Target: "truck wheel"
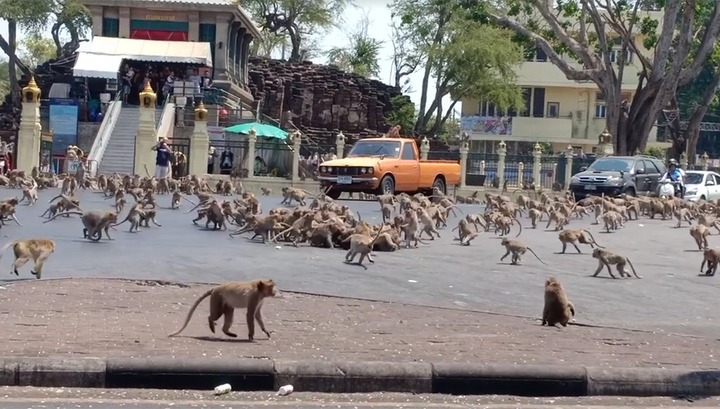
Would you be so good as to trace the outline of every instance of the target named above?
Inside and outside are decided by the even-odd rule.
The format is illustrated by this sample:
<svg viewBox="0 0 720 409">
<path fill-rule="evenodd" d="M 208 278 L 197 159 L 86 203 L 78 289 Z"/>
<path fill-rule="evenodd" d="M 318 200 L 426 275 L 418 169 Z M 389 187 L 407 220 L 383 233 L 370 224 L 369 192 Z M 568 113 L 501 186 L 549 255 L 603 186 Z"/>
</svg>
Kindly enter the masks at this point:
<svg viewBox="0 0 720 409">
<path fill-rule="evenodd" d="M 436 178 L 433 183 L 433 188 L 437 188 L 442 194 L 446 194 L 446 186 L 444 181 L 440 177 L 436 177 Z"/>
<path fill-rule="evenodd" d="M 379 194 L 390 195 L 394 195 L 395 193 L 395 189 L 394 182 L 393 178 L 389 175 L 385 175 L 381 180 L 379 191 Z"/>
<path fill-rule="evenodd" d="M 631 187 L 628 187 L 624 192 L 627 196 L 632 197 L 634 197 L 636 192 L 635 193 L 635 189 Z"/>
<path fill-rule="evenodd" d="M 331 199 L 336 200 L 341 196 L 342 193 L 343 192 L 337 189 L 330 189 L 330 191 L 328 191 L 326 195 L 331 198 Z"/>
</svg>

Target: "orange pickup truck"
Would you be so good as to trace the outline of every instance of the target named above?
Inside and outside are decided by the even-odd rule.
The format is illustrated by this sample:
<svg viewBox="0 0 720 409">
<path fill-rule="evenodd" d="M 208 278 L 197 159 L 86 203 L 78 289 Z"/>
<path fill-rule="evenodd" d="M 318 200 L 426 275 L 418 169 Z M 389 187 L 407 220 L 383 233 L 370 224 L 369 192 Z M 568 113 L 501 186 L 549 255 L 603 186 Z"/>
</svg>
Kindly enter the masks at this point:
<svg viewBox="0 0 720 409">
<path fill-rule="evenodd" d="M 324 190 L 329 190 L 327 194 L 332 198 L 338 198 L 342 192 L 362 192 L 376 194 L 394 194 L 398 192 L 414 193 L 419 191 L 430 192 L 436 187 L 443 193 L 447 193 L 447 185 L 459 185 L 461 167 L 457 161 L 441 160 L 421 160 L 415 140 L 402 138 L 367 138 L 357 141 L 345 158 L 327 161 L 320 164 L 319 179 Z"/>
</svg>

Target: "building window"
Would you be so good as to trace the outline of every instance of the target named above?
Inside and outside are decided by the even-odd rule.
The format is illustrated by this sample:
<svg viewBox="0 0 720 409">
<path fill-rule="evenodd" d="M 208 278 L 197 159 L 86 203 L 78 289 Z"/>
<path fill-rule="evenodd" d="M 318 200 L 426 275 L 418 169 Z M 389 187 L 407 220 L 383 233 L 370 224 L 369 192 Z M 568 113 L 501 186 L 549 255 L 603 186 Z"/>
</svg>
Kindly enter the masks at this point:
<svg viewBox="0 0 720 409">
<path fill-rule="evenodd" d="M 546 54 L 541 48 L 534 46 L 530 47 L 525 47 L 523 52 L 525 60 L 529 62 L 546 62 L 548 59 Z"/>
<path fill-rule="evenodd" d="M 532 116 L 541 118 L 545 116 L 544 110 L 545 108 L 545 88 L 534 88 L 533 93 L 533 109 Z"/>
<path fill-rule="evenodd" d="M 211 24 L 199 23 L 199 42 L 207 42 L 210 44 L 211 54 L 213 65 L 215 65 L 215 55 L 216 33 L 216 24 Z"/>
<path fill-rule="evenodd" d="M 596 94 L 595 111 L 595 118 L 606 118 L 606 106 L 605 97 L 603 93 L 601 92 L 597 92 Z"/>
<path fill-rule="evenodd" d="M 491 117 L 500 116 L 499 110 L 498 112 L 493 102 L 481 102 L 479 103 L 478 112 L 477 116 L 484 116 Z"/>
<path fill-rule="evenodd" d="M 622 50 L 617 49 L 613 49 L 610 53 L 610 59 L 611 63 L 618 63 Z M 627 64 L 632 62 L 633 53 L 630 49 L 626 49 L 625 52 L 625 63 Z"/>
<path fill-rule="evenodd" d="M 115 38 L 119 37 L 119 18 L 103 18 L 102 25 L 102 36 L 107 37 L 115 37 Z"/>
<path fill-rule="evenodd" d="M 547 117 L 552 118 L 559 118 L 560 114 L 559 112 L 559 108 L 560 104 L 557 102 L 548 102 L 547 105 Z"/>
</svg>

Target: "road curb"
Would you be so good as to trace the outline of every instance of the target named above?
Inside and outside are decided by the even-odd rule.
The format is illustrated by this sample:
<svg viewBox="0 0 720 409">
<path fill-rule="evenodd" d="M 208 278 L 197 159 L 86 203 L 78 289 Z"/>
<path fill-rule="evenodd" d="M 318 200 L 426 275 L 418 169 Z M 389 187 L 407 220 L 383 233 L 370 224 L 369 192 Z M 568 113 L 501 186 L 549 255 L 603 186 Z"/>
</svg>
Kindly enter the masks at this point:
<svg viewBox="0 0 720 409">
<path fill-rule="evenodd" d="M 45 358 L 0 357 L 0 386 L 176 389 L 209 390 L 220 384 L 230 383 L 234 391 L 273 391 L 286 384 L 293 384 L 295 391 L 337 393 L 382 392 L 433 393 L 464 395 L 496 394 L 526 396 L 720 396 L 720 370 L 651 369 L 647 368 L 599 368 L 565 365 L 479 365 L 463 363 L 287 361 L 259 359 L 178 359 L 170 357 L 135 358 Z"/>
</svg>

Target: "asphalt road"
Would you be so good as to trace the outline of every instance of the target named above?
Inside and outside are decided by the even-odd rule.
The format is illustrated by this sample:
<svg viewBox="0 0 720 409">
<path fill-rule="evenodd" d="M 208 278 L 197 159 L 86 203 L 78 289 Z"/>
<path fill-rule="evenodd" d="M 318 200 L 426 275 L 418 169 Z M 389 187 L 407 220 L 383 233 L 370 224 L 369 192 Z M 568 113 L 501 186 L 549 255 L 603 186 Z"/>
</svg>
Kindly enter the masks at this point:
<svg viewBox="0 0 720 409">
<path fill-rule="evenodd" d="M 417 408 L 438 409 L 482 408 L 495 409 L 530 408 L 552 409 L 557 408 L 587 408 L 600 409 L 629 408 L 690 407 L 698 409 L 717 408 L 720 400 L 716 398 L 698 399 L 655 397 L 644 398 L 603 396 L 571 398 L 567 397 L 531 398 L 497 395 L 477 396 L 419 395 L 390 393 L 344 394 L 297 393 L 282 397 L 267 392 L 247 393 L 233 393 L 214 397 L 211 391 L 128 390 L 118 389 L 109 390 L 95 389 L 8 387 L 1 387 L 0 393 L 2 397 L 0 406 L 4 409 L 197 409 L 277 408 L 288 409 L 311 409 L 328 408 L 351 409 L 413 409 Z"/>
<path fill-rule="evenodd" d="M 529 219 L 523 219 L 524 229 L 520 237 L 550 266 L 543 265 L 528 252 L 521 267 L 499 262 L 504 252 L 497 235 L 486 233 L 475 239 L 469 247 L 460 246 L 453 240 L 455 221 L 441 231 L 442 238 L 416 249 L 405 249 L 392 253 L 379 253 L 367 270 L 343 263 L 345 251 L 302 247 L 265 245 L 251 242 L 244 236 L 228 237 L 228 232 L 208 231 L 190 223 L 195 213 L 185 214 L 192 207 L 186 202 L 181 210 L 161 210 L 158 218 L 163 227 L 152 227 L 137 233 L 129 233 L 127 223 L 110 232 L 115 240 L 93 243 L 83 239 L 81 224 L 77 218 L 59 218 L 47 224 L 39 216 L 57 191 L 41 191 L 39 203 L 31 207 L 20 204 L 17 213 L 23 227 L 8 223 L 0 232 L 9 239 L 44 237 L 57 241 L 57 252 L 46 265 L 43 277 L 117 277 L 202 282 L 217 282 L 272 277 L 282 289 L 316 293 L 488 311 L 536 317 L 541 314 L 544 279 L 552 274 L 561 280 L 577 310 L 577 322 L 648 329 L 713 337 L 720 337 L 720 322 L 713 304 L 720 288 L 719 278 L 698 277 L 701 256 L 688 233 L 688 228 L 674 229 L 674 222 L 644 219 L 630 222 L 619 232 L 602 234 L 598 226 L 591 226 L 589 217 L 571 223 L 570 228 L 589 228 L 600 244 L 629 256 L 642 279 L 611 280 L 606 272 L 597 278 L 590 277 L 598 264 L 590 255 L 590 246 L 582 246 L 583 254 L 553 254 L 562 248 L 555 232 L 529 228 Z M 96 192 L 83 192 L 81 206 L 86 210 L 110 210 L 112 202 Z M 377 222 L 381 219 L 377 202 L 347 201 L 366 220 Z M 279 197 L 262 198 L 264 213 L 280 203 Z M 0 190 L 0 200 L 21 194 L 19 190 Z M 483 206 L 460 205 L 463 212 L 482 212 Z M 12 256 L 0 262 L 0 269 L 8 271 Z M 170 196 L 159 196 L 161 207 L 169 206 Z M 29 265 L 21 273 L 21 278 L 30 278 Z M 720 238 L 710 237 L 710 246 L 718 246 Z"/>
</svg>

